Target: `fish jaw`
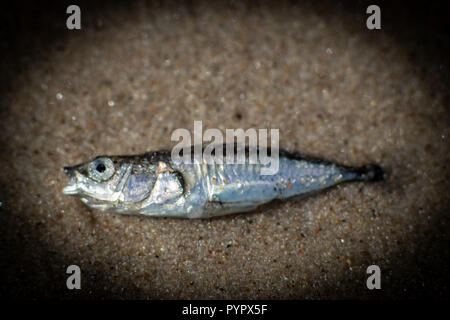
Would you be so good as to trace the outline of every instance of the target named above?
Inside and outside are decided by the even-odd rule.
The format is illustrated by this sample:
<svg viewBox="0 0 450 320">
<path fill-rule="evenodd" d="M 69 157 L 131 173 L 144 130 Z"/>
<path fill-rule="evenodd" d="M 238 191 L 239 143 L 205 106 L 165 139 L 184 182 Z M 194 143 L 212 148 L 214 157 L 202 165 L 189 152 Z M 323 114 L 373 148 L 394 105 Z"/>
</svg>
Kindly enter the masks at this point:
<svg viewBox="0 0 450 320">
<path fill-rule="evenodd" d="M 77 186 L 72 184 L 68 184 L 62 189 L 62 193 L 66 195 L 77 195 L 79 190 Z"/>
<path fill-rule="evenodd" d="M 75 174 L 76 170 L 72 167 L 63 167 L 63 172 L 67 175 L 68 179 L 68 184 L 62 189 L 62 193 L 66 195 L 75 195 L 79 194 L 80 191 Z"/>
</svg>

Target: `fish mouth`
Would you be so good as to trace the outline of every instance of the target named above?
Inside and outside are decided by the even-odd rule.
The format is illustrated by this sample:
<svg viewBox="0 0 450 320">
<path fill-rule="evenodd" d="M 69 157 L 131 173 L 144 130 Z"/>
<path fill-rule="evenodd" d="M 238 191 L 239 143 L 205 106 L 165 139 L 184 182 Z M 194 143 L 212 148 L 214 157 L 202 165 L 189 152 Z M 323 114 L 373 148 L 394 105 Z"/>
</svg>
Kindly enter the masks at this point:
<svg viewBox="0 0 450 320">
<path fill-rule="evenodd" d="M 78 188 L 77 186 L 72 184 L 68 184 L 62 189 L 62 193 L 66 195 L 74 195 L 78 194 Z"/>
<path fill-rule="evenodd" d="M 63 170 L 66 175 L 67 175 L 68 179 L 69 180 L 67 185 L 62 189 L 62 193 L 66 195 L 75 195 L 79 194 L 79 190 L 72 167 L 63 167 Z"/>
</svg>

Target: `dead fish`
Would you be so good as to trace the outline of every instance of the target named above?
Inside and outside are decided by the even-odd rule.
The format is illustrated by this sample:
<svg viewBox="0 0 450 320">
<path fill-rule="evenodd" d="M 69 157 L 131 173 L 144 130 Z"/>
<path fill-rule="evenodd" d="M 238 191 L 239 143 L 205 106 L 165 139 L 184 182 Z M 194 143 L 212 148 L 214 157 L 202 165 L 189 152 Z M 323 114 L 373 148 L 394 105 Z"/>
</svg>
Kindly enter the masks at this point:
<svg viewBox="0 0 450 320">
<path fill-rule="evenodd" d="M 141 155 L 121 156 L 99 156 L 86 163 L 62 168 L 68 177 L 68 183 L 62 191 L 64 194 L 78 197 L 87 205 L 96 209 L 118 213 L 165 217 L 192 218 L 208 218 L 253 210 L 259 206 L 276 199 L 283 199 L 308 195 L 346 181 L 379 181 L 384 179 L 384 173 L 380 166 L 373 164 L 356 167 L 347 166 L 293 152 L 279 150 L 279 169 L 274 175 L 261 175 L 262 163 L 248 161 L 249 149 L 245 148 L 245 164 L 209 163 L 204 162 L 194 163 L 176 163 L 172 160 L 170 151 L 149 152 Z"/>
</svg>

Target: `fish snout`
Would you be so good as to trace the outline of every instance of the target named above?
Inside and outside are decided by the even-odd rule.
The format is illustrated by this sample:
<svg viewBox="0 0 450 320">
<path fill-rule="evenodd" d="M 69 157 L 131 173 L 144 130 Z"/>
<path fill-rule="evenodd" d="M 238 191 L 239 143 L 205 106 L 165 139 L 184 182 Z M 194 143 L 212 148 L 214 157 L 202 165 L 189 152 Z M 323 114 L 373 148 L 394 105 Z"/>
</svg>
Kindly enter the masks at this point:
<svg viewBox="0 0 450 320">
<path fill-rule="evenodd" d="M 64 173 L 69 176 L 73 174 L 73 170 L 72 167 L 64 167 L 62 168 Z"/>
<path fill-rule="evenodd" d="M 62 189 L 62 193 L 68 195 L 73 195 L 78 193 L 78 190 L 76 178 L 75 176 L 73 167 L 63 167 L 63 170 L 66 175 L 67 175 L 68 179 L 68 184 Z"/>
</svg>

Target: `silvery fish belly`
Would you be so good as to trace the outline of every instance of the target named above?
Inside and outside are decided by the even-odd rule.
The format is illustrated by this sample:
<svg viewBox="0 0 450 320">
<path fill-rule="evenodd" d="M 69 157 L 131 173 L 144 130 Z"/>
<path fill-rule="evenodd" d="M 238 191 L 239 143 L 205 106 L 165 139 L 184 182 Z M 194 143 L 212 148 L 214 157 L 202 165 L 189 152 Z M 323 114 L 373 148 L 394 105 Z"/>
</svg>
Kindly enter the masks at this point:
<svg viewBox="0 0 450 320">
<path fill-rule="evenodd" d="M 207 218 L 252 210 L 261 205 L 276 199 L 285 199 L 290 197 L 307 195 L 346 181 L 358 180 L 363 181 L 377 181 L 383 179 L 383 171 L 378 165 L 368 165 L 360 167 L 350 167 L 295 153 L 279 150 L 278 169 L 274 174 L 266 175 L 261 173 L 262 168 L 269 166 L 266 162 L 262 164 L 258 157 L 256 161 L 249 161 L 249 150 L 245 149 L 244 164 L 228 164 L 225 156 L 222 162 L 172 162 L 170 151 L 150 152 L 142 155 L 126 156 L 100 156 L 87 163 L 63 168 L 69 179 L 68 185 L 61 191 L 65 194 L 78 197 L 87 205 L 93 208 L 117 213 L 186 218 Z"/>
</svg>

